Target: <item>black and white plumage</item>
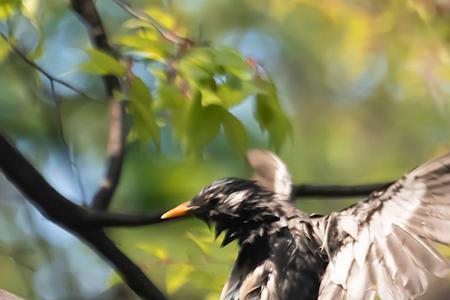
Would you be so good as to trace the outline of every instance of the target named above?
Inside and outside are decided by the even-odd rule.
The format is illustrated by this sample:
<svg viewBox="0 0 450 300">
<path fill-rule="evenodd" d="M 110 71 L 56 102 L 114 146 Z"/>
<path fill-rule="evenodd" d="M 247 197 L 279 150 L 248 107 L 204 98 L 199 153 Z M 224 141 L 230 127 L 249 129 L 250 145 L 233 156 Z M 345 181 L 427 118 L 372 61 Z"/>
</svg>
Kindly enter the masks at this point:
<svg viewBox="0 0 450 300">
<path fill-rule="evenodd" d="M 381 191 L 373 192 L 367 200 L 326 216 L 308 215 L 295 208 L 290 201 L 291 181 L 286 167 L 275 155 L 267 151 L 254 150 L 248 153 L 249 164 L 255 169 L 254 181 L 230 178 L 219 180 L 203 189 L 194 199 L 167 213 L 163 217 L 178 216 L 189 212 L 206 221 L 215 223 L 217 235 L 225 231 L 223 245 L 237 239 L 240 248 L 238 256 L 228 281 L 222 291 L 220 300 L 235 300 L 352 299 L 373 299 L 377 296 L 383 299 L 412 299 L 426 291 L 430 275 L 442 277 L 449 272 L 449 261 L 435 250 L 433 243 L 450 245 L 450 154 L 431 161 L 414 170 L 395 183 Z"/>
</svg>

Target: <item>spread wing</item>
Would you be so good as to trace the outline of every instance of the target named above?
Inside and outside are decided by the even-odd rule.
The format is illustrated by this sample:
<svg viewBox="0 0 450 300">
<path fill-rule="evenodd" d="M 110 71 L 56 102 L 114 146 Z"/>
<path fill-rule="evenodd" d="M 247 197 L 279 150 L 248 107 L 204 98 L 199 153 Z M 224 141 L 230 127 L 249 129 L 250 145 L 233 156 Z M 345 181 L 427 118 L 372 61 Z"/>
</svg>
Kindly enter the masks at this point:
<svg viewBox="0 0 450 300">
<path fill-rule="evenodd" d="M 433 243 L 450 245 L 450 153 L 442 157 L 433 160 L 417 168 L 383 191 L 373 193 L 368 200 L 361 202 L 338 213 L 330 214 L 324 218 L 320 228 L 323 233 L 323 248 L 328 254 L 330 260 L 321 282 L 319 299 L 374 299 L 377 295 L 383 299 L 412 299 L 424 292 L 427 286 L 430 273 L 442 278 L 449 272 L 449 261 L 435 250 Z"/>
<path fill-rule="evenodd" d="M 284 163 L 271 151 L 254 149 L 247 152 L 247 160 L 254 171 L 252 178 L 254 180 L 260 185 L 269 191 L 271 191 L 283 195 L 288 199 L 290 198 L 292 189 L 292 182 L 290 174 Z"/>
</svg>

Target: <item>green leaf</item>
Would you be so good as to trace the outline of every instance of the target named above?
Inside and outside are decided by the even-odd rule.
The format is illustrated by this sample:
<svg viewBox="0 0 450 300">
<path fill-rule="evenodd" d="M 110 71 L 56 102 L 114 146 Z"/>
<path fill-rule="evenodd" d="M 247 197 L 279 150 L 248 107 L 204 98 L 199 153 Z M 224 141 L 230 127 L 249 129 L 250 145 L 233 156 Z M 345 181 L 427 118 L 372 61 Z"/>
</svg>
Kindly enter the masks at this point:
<svg viewBox="0 0 450 300">
<path fill-rule="evenodd" d="M 1 21 L 15 14 L 19 9 L 21 5 L 21 1 L 19 0 L 2 0 L 0 3 L 0 21 Z"/>
<path fill-rule="evenodd" d="M 35 29 L 37 31 L 38 39 L 37 43 L 34 48 L 34 50 L 30 53 L 28 55 L 31 59 L 35 60 L 39 58 L 43 54 L 45 41 L 45 31 L 43 27 L 40 22 L 40 13 L 39 13 L 41 5 L 42 5 L 39 0 L 22 0 L 22 15 L 26 17 L 30 23 Z"/>
<path fill-rule="evenodd" d="M 132 18 L 130 19 L 125 21 L 122 25 L 123 28 L 130 29 L 139 29 L 145 28 L 146 32 L 148 31 L 152 32 L 152 36 L 153 35 L 155 40 L 156 40 L 158 35 L 160 35 L 155 29 L 153 25 L 146 21 L 138 19 Z"/>
<path fill-rule="evenodd" d="M 125 70 L 124 66 L 120 64 L 120 62 L 110 55 L 96 49 L 87 49 L 86 51 L 89 56 L 88 60 L 80 65 L 80 69 L 85 72 L 90 73 L 101 75 L 115 75 L 121 77 L 125 74 Z"/>
<path fill-rule="evenodd" d="M 199 237 L 196 235 L 190 232 L 187 232 L 186 234 L 188 238 L 189 239 L 196 244 L 205 255 L 210 255 L 212 250 L 211 249 L 211 244 L 212 244 L 209 238 L 207 239 Z"/>
<path fill-rule="evenodd" d="M 238 119 L 228 111 L 225 111 L 224 116 L 224 122 L 223 124 L 225 135 L 229 141 L 233 149 L 240 154 L 244 154 L 248 147 L 249 142 L 247 134 L 245 128 L 239 119 Z"/>
<path fill-rule="evenodd" d="M 110 276 L 110 277 L 108 281 L 108 286 L 110 287 L 117 286 L 115 285 L 119 284 L 123 283 L 123 281 L 121 277 L 115 272 Z"/>
<path fill-rule="evenodd" d="M 257 93 L 253 85 L 248 82 L 243 81 L 236 76 L 229 74 L 225 76 L 224 84 L 219 85 L 216 92 L 217 96 L 221 99 L 222 105 L 226 108 L 230 108 L 239 104 L 243 101 L 249 96 Z"/>
<path fill-rule="evenodd" d="M 201 94 L 199 93 L 193 100 L 189 109 L 186 124 L 186 136 L 185 143 L 187 146 L 188 151 L 196 153 L 200 152 L 204 146 L 206 146 L 218 133 L 223 119 L 224 111 L 222 107 L 215 105 L 210 105 L 205 107 L 201 105 Z"/>
<path fill-rule="evenodd" d="M 214 105 L 225 106 L 221 98 L 221 97 L 218 96 L 217 93 L 208 88 L 204 88 L 206 89 L 201 89 L 202 99 L 202 104 L 203 106 Z"/>
<path fill-rule="evenodd" d="M 164 248 L 159 246 L 156 246 L 145 243 L 140 243 L 136 245 L 137 248 L 145 252 L 150 254 L 155 257 L 161 261 L 168 261 L 170 258 L 168 251 Z"/>
<path fill-rule="evenodd" d="M 174 16 L 170 14 L 158 7 L 154 6 L 153 7 L 149 7 L 145 9 L 144 10 L 144 14 L 145 13 L 151 18 L 155 20 L 166 28 L 170 30 L 174 29 L 176 25 L 176 20 Z"/>
<path fill-rule="evenodd" d="M 152 107 L 152 97 L 148 88 L 144 82 L 139 77 L 135 77 L 131 82 L 128 98 L 129 102 L 128 106 L 128 110 L 133 117 L 134 123 L 134 128 L 139 138 L 143 142 L 145 142 L 151 138 L 159 148 L 160 142 L 160 131 L 155 119 Z"/>
<path fill-rule="evenodd" d="M 7 55 L 8 55 L 10 51 L 10 47 L 9 45 L 4 39 L 0 38 L 0 62 L 2 62 Z"/>
<path fill-rule="evenodd" d="M 216 292 L 210 292 L 212 293 L 208 293 L 204 298 L 204 300 L 216 300 L 220 298 L 220 293 Z"/>
<path fill-rule="evenodd" d="M 186 128 L 186 120 L 189 110 L 190 104 L 190 100 L 184 95 L 181 92 L 175 85 L 165 82 L 159 83 L 159 86 L 156 95 L 156 100 L 154 105 L 155 110 L 164 114 L 170 121 L 174 129 L 174 133 L 177 137 L 181 139 L 185 138 Z"/>
<path fill-rule="evenodd" d="M 189 276 L 195 268 L 191 264 L 173 264 L 168 267 L 166 275 L 166 287 L 167 293 L 171 295 L 178 291 L 183 285 L 189 281 Z"/>
<path fill-rule="evenodd" d="M 197 87 L 204 86 L 204 82 L 212 79 L 217 67 L 213 59 L 213 55 L 210 48 L 195 48 L 188 53 L 180 60 L 179 67 L 180 71 L 187 80 L 189 80 L 191 86 Z"/>
<path fill-rule="evenodd" d="M 215 48 L 213 49 L 214 59 L 216 64 L 228 67 L 239 67 L 244 66 L 246 65 L 245 61 L 242 56 L 236 49 L 225 47 L 221 47 L 219 48 Z"/>
<path fill-rule="evenodd" d="M 262 129 L 267 131 L 269 135 L 269 142 L 276 150 L 280 149 L 287 136 L 293 131 L 289 120 L 284 113 L 279 103 L 274 84 L 269 82 L 262 82 L 262 84 L 267 86 L 262 90 L 266 93 L 261 93 L 256 96 L 256 104 L 255 117 Z"/>
<path fill-rule="evenodd" d="M 168 54 L 168 47 L 160 41 L 156 40 L 150 39 L 146 37 L 135 35 L 126 35 L 115 38 L 114 42 L 121 45 L 126 46 L 132 50 L 137 51 L 140 56 L 158 61 L 162 61 L 167 58 Z"/>
<path fill-rule="evenodd" d="M 188 100 L 181 92 L 177 87 L 171 84 L 165 83 L 161 83 L 158 88 L 157 95 L 157 99 L 155 103 L 155 109 L 161 109 L 165 108 L 174 110 L 181 109 L 185 109 L 188 104 Z"/>
</svg>

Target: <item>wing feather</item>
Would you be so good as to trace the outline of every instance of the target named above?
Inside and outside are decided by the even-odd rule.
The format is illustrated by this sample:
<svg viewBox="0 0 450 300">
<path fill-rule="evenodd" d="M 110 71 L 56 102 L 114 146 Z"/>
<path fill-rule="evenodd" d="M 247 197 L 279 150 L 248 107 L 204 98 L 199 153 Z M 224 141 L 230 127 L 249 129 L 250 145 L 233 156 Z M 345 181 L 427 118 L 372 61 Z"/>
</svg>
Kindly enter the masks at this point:
<svg viewBox="0 0 450 300">
<path fill-rule="evenodd" d="M 449 273 L 449 261 L 432 246 L 434 242 L 450 246 L 450 153 L 442 157 L 434 159 L 412 171 L 383 191 L 374 192 L 367 200 L 339 212 L 324 217 L 318 228 L 323 231 L 323 248 L 327 250 L 330 262 L 322 278 L 319 295 L 319 300 L 334 299 L 374 299 L 377 295 L 383 299 L 413 299 L 424 292 L 428 286 L 429 274 L 444 278 Z M 332 242 L 329 237 L 333 237 Z"/>
<path fill-rule="evenodd" d="M 254 172 L 252 179 L 256 181 L 261 186 L 268 190 L 279 194 L 285 196 L 286 200 L 291 198 L 292 184 L 291 176 L 285 164 L 272 152 L 265 150 L 254 149 L 247 152 L 247 160 Z"/>
</svg>

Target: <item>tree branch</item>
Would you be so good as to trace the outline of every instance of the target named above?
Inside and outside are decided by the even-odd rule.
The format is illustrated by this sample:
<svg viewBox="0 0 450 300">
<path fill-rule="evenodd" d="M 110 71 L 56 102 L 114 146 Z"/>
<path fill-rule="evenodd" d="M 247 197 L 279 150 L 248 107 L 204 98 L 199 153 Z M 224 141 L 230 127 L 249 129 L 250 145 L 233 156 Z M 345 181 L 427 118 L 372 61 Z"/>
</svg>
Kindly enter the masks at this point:
<svg viewBox="0 0 450 300">
<path fill-rule="evenodd" d="M 336 200 L 343 197 L 350 197 L 367 196 L 374 191 L 382 189 L 393 183 L 394 182 L 386 182 L 382 183 L 378 183 L 361 185 L 321 185 L 305 184 L 293 185 L 293 198 L 297 198 L 295 200 L 311 197 L 327 198 L 331 200 Z M 139 215 L 119 214 L 99 212 L 94 211 L 89 215 L 88 219 L 84 220 L 84 226 L 94 228 L 117 227 L 133 227 L 157 224 L 178 219 L 179 218 L 163 219 L 159 219 L 163 212 L 147 215 Z"/>
<path fill-rule="evenodd" d="M 116 267 L 116 270 L 120 270 L 122 276 L 129 287 L 141 297 L 144 299 L 155 300 L 165 300 L 166 298 L 162 293 L 147 277 L 140 268 L 129 259 L 115 244 L 112 240 L 108 238 L 104 232 L 100 230 L 96 230 L 92 231 L 87 231 L 84 237 L 85 240 L 90 243 L 93 248 L 103 257 Z"/>
<path fill-rule="evenodd" d="M 93 198 L 91 206 L 95 209 L 100 210 L 106 210 L 111 202 L 112 198 L 120 179 L 124 157 L 125 147 L 125 128 L 124 124 L 125 104 L 113 99 L 110 103 L 109 110 L 110 120 L 109 135 L 107 147 L 107 162 L 106 173 L 98 189 Z"/>
<path fill-rule="evenodd" d="M 367 196 L 374 191 L 382 189 L 389 185 L 393 183 L 393 182 L 387 182 L 370 184 L 356 185 L 322 185 L 304 184 L 294 185 L 292 193 L 294 198 L 313 197 L 329 198 L 350 197 L 363 196 Z"/>
<path fill-rule="evenodd" d="M 113 75 L 104 75 L 102 77 L 110 103 L 109 111 L 110 115 L 110 119 L 109 136 L 107 148 L 107 163 L 106 172 L 98 190 L 95 194 L 92 201 L 92 207 L 99 210 L 106 210 L 111 202 L 112 198 L 120 179 L 124 157 L 125 139 L 125 128 L 124 124 L 125 108 L 125 103 L 118 101 L 120 99 L 114 99 L 114 91 L 121 89 L 119 78 Z M 118 56 L 108 42 L 107 35 L 99 14 L 92 0 L 71 0 L 71 5 L 73 9 L 79 16 L 86 25 L 90 39 L 95 47 L 116 57 Z"/>
<path fill-rule="evenodd" d="M 96 211 L 90 211 L 73 203 L 53 189 L 28 161 L 23 157 L 17 149 L 8 142 L 0 132 L 0 168 L 6 176 L 27 198 L 46 218 L 76 235 L 89 244 L 102 256 L 111 263 L 129 286 L 140 296 L 146 299 L 165 300 L 164 296 L 135 264 L 119 250 L 101 229 L 105 227 L 126 227 L 156 224 L 167 221 L 159 219 L 161 214 L 145 215 L 132 215 L 107 213 Z M 307 197 L 311 196 L 322 197 L 365 196 L 375 190 L 385 187 L 388 183 L 354 186 L 337 186 L 299 185 L 294 187 L 294 193 L 296 197 Z"/>
<path fill-rule="evenodd" d="M 5 175 L 26 197 L 47 219 L 57 224 L 68 231 L 76 235 L 82 240 L 88 243 L 102 256 L 111 263 L 124 280 L 136 294 L 145 299 L 160 300 L 165 300 L 166 298 L 135 264 L 124 254 L 120 251 L 101 229 L 88 228 L 89 220 L 92 219 L 91 213 L 82 207 L 75 204 L 54 190 L 49 184 L 16 148 L 8 142 L 6 138 L 0 133 L 0 168 Z"/>
<path fill-rule="evenodd" d="M 134 215 L 130 214 L 110 213 L 106 212 L 92 211 L 84 222 L 83 226 L 87 228 L 95 228 L 118 227 L 134 227 L 150 225 L 174 221 L 181 218 L 161 219 L 161 216 L 164 212 L 149 214 Z"/>
</svg>

